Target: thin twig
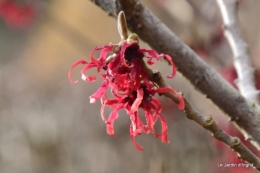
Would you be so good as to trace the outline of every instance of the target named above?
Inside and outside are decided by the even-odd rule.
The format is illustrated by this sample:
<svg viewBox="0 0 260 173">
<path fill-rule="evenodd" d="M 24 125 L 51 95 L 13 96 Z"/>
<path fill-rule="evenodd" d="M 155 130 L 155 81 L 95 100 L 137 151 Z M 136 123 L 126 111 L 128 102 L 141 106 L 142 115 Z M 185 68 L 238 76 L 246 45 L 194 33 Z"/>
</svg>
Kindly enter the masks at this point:
<svg viewBox="0 0 260 173">
<path fill-rule="evenodd" d="M 111 16 L 116 17 L 118 12 L 122 10 L 125 12 L 129 29 L 133 32 L 137 33 L 140 38 L 146 42 L 158 52 L 162 52 L 171 56 L 179 71 L 200 91 L 205 94 L 207 98 L 208 98 L 229 116 L 240 128 L 240 129 L 246 137 L 246 139 L 251 139 L 251 142 L 254 142 L 255 146 L 259 148 L 260 140 L 260 114 L 259 107 L 248 101 L 241 95 L 213 69 L 204 62 L 184 43 L 168 28 L 155 16 L 137 0 L 117 0 L 115 4 L 115 0 L 90 0 L 106 11 Z"/>
<path fill-rule="evenodd" d="M 211 116 L 205 116 L 203 115 L 191 105 L 189 101 L 183 96 L 185 104 L 184 112 L 187 117 L 188 118 L 196 122 L 207 130 L 211 132 L 213 137 L 229 146 L 231 148 L 238 153 L 238 158 L 239 158 L 249 163 L 253 164 L 252 166 L 259 171 L 260 171 L 260 159 L 245 146 L 238 137 L 233 137 L 228 134 L 218 126 Z M 149 80 L 150 80 L 155 83 L 161 88 L 169 87 L 169 86 L 165 81 L 159 71 L 153 71 L 147 67 L 143 61 L 142 62 L 143 66 L 146 71 L 148 75 Z M 178 105 L 179 101 L 178 98 L 173 93 L 169 92 L 166 92 L 161 94 L 168 98 L 169 98 Z"/>
<path fill-rule="evenodd" d="M 242 95 L 246 98 L 254 102 L 259 104 L 259 96 L 260 92 L 256 89 L 255 78 L 255 70 L 252 66 L 252 64 L 250 58 L 248 54 L 248 47 L 242 36 L 239 25 L 237 14 L 238 5 L 238 1 L 236 0 L 217 0 L 223 19 L 224 23 L 224 27 L 225 35 L 231 47 L 234 57 L 234 65 L 238 75 L 238 79 L 236 83 Z"/>
</svg>

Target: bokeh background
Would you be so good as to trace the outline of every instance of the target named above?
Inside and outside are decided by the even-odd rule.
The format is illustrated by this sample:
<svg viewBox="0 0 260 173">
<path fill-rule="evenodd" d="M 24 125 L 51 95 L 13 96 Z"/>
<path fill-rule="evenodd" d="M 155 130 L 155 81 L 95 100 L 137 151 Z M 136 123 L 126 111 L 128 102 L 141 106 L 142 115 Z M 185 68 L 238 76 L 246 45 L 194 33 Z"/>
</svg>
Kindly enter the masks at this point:
<svg viewBox="0 0 260 173">
<path fill-rule="evenodd" d="M 131 173 L 136 172 L 159 173 L 200 173 L 257 172 L 250 168 L 232 168 L 222 169 L 218 167 L 218 163 L 240 163 L 235 154 L 227 147 L 216 142 L 209 133 L 195 123 L 186 118 L 169 99 L 159 98 L 163 104 L 163 111 L 168 123 L 170 144 L 162 143 L 152 135 L 143 135 L 136 138 L 138 143 L 146 149 L 142 152 L 138 151 L 133 145 L 129 136 L 129 127 L 130 121 L 124 110 L 120 112 L 119 118 L 115 123 L 116 138 L 106 134 L 106 127 L 100 116 L 100 103 L 89 104 L 89 96 L 101 85 L 101 79 L 92 84 L 81 81 L 76 85 L 71 84 L 67 77 L 68 71 L 72 63 L 80 59 L 88 60 L 90 52 L 95 46 L 118 42 L 120 38 L 117 32 L 116 20 L 110 17 L 102 10 L 87 0 L 0 0 L 0 173 L 7 173 Z M 233 81 L 236 75 L 232 65 L 232 55 L 221 30 L 222 22 L 215 0 L 143 0 L 142 2 L 152 11 L 184 41 L 188 44 L 208 63 L 234 85 Z M 239 15 L 241 27 L 245 38 L 249 45 L 251 57 L 256 68 L 260 70 L 260 33 L 259 12 L 260 0 L 240 0 Z M 176 78 L 167 82 L 178 91 L 182 91 L 200 111 L 206 115 L 212 115 L 220 125 L 229 132 L 241 136 L 233 127 L 226 116 L 221 113 L 212 103 L 194 89 L 195 88 L 179 73 Z M 165 77 L 171 70 L 165 62 L 160 62 L 152 68 L 159 69 Z M 80 66 L 73 71 L 73 79 L 80 79 Z M 140 43 L 143 47 L 150 48 L 146 43 Z M 96 74 L 94 70 L 88 74 Z M 106 115 L 112 110 L 106 110 Z"/>
</svg>

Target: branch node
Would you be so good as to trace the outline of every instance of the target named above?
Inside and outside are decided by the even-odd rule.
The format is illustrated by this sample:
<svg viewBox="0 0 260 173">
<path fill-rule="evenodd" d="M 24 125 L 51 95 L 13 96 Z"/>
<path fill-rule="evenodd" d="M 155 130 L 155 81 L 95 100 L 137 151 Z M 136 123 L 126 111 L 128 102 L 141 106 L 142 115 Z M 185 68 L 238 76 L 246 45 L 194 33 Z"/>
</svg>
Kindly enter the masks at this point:
<svg viewBox="0 0 260 173">
<path fill-rule="evenodd" d="M 205 123 L 204 127 L 206 128 L 212 125 L 214 122 L 213 118 L 211 116 L 207 116 L 205 119 Z"/>
<path fill-rule="evenodd" d="M 240 145 L 241 141 L 238 137 L 233 137 L 232 141 L 231 148 L 238 147 L 236 146 Z"/>
<path fill-rule="evenodd" d="M 120 48 L 121 49 L 119 45 L 113 45 L 112 51 L 116 54 L 120 52 Z"/>
<path fill-rule="evenodd" d="M 241 118 L 237 116 L 234 117 L 230 117 L 229 120 L 230 122 L 235 121 L 236 122 Z"/>
<path fill-rule="evenodd" d="M 249 135 L 246 135 L 245 138 L 246 141 L 253 141 L 253 137 Z"/>
</svg>

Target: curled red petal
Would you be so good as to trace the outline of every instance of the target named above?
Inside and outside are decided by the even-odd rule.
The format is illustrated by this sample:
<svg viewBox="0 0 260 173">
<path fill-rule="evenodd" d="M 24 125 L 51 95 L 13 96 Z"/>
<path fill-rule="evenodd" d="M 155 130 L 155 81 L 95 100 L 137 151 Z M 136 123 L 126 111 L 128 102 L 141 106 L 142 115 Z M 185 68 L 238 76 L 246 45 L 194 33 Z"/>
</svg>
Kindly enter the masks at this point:
<svg viewBox="0 0 260 173">
<path fill-rule="evenodd" d="M 183 98 L 181 94 L 178 93 L 176 94 L 179 100 L 179 104 L 178 107 L 181 111 L 182 110 L 185 108 L 185 103 Z"/>
<path fill-rule="evenodd" d="M 144 93 L 142 88 L 141 88 L 137 90 L 137 97 L 133 104 L 132 103 L 131 110 L 132 112 L 136 112 L 138 109 L 143 99 L 143 97 Z"/>
<path fill-rule="evenodd" d="M 82 64 L 86 64 L 88 63 L 84 60 L 78 60 L 80 61 L 75 61 L 77 62 L 73 63 L 69 71 L 68 76 L 69 79 L 71 83 L 75 84 L 78 83 L 78 79 L 77 81 L 73 81 L 72 76 L 71 78 L 72 71 L 77 65 Z"/>
<path fill-rule="evenodd" d="M 140 84 L 142 80 L 145 76 L 141 74 L 140 65 L 139 61 L 135 61 L 135 58 L 132 62 L 132 63 L 134 66 L 134 68 L 127 68 L 128 70 L 127 75 L 127 79 L 126 79 L 128 91 L 130 93 L 139 89 L 140 88 Z"/>
<path fill-rule="evenodd" d="M 111 100 L 107 100 L 109 99 L 102 101 L 101 99 L 101 115 L 102 119 L 106 124 L 107 122 L 107 121 L 104 115 L 104 111 L 106 105 L 107 106 L 113 107 L 115 103 L 116 104 L 119 103 L 120 100 L 115 100 L 117 99 Z"/>
<path fill-rule="evenodd" d="M 155 90 L 155 94 L 156 93 L 171 92 L 177 96 L 179 101 L 178 108 L 182 110 L 183 108 L 184 110 L 185 104 L 184 100 L 182 96 L 182 95 L 178 93 L 174 90 L 171 88 L 167 87 L 165 88 L 159 88 Z"/>
<path fill-rule="evenodd" d="M 95 103 L 97 99 L 100 99 L 104 96 L 107 89 L 109 85 L 109 81 L 107 80 L 103 81 L 103 82 L 98 90 L 90 96 L 90 103 Z"/>
<path fill-rule="evenodd" d="M 133 112 L 135 113 L 130 114 L 130 118 L 132 127 L 132 134 L 133 136 L 140 135 L 141 135 L 144 128 L 142 127 L 144 126 L 142 122 L 138 116 L 138 112 Z"/>
<path fill-rule="evenodd" d="M 152 98 L 152 102 L 155 104 L 156 108 L 156 112 L 160 113 L 162 110 L 162 105 L 158 99 L 154 98 Z"/>
<path fill-rule="evenodd" d="M 122 85 L 126 83 L 128 83 L 129 77 L 129 75 L 127 74 L 116 74 L 113 76 L 114 80 L 113 82 L 118 88 L 121 84 Z"/>
<path fill-rule="evenodd" d="M 106 124 L 107 122 L 106 118 L 105 120 L 104 112 L 105 106 L 109 106 L 110 108 L 114 109 L 116 108 L 116 104 L 121 103 L 125 102 L 124 101 L 123 99 L 115 99 L 111 100 L 107 99 L 108 100 L 101 100 L 101 115 L 102 119 Z"/>
<path fill-rule="evenodd" d="M 94 48 L 91 53 L 90 56 L 91 61 L 98 66 L 100 65 L 100 61 L 94 58 L 93 56 L 96 51 L 101 50 L 107 47 L 108 46 L 98 46 Z"/>
<path fill-rule="evenodd" d="M 140 52 L 145 54 L 145 58 L 146 57 L 148 58 L 147 63 L 150 65 L 156 64 L 159 60 L 160 58 L 158 54 L 155 50 L 141 49 L 139 50 Z"/>
<path fill-rule="evenodd" d="M 149 58 L 148 59 L 147 63 L 150 65 L 157 63 L 160 58 L 164 58 L 169 61 L 172 67 L 172 74 L 166 77 L 171 78 L 173 78 L 176 74 L 176 67 L 172 60 L 172 59 L 169 55 L 165 54 L 158 55 L 158 53 L 154 50 L 140 49 L 138 50 L 142 53 L 146 53 L 149 55 L 145 57 Z M 156 59 L 153 63 L 152 59 L 154 58 Z"/>
<path fill-rule="evenodd" d="M 97 50 L 103 49 L 103 47 L 97 47 L 93 49 L 90 55 L 90 58 L 92 62 L 98 65 L 99 63 L 99 61 L 94 58 L 93 55 Z"/>
<path fill-rule="evenodd" d="M 100 56 L 100 60 L 103 60 L 100 62 L 104 63 L 106 61 L 107 55 L 108 52 L 112 51 L 113 46 L 105 46 L 103 50 L 101 51 Z"/>
<path fill-rule="evenodd" d="M 112 75 L 115 74 L 112 72 L 117 71 L 118 71 L 119 65 L 120 67 L 121 61 L 120 54 L 117 54 L 112 61 L 111 60 L 107 66 L 108 68 L 108 73 Z"/>
<path fill-rule="evenodd" d="M 160 113 L 159 116 L 161 120 L 161 124 L 162 128 L 161 137 L 162 142 L 166 142 L 169 143 L 168 136 L 168 127 L 165 119 Z"/>
<path fill-rule="evenodd" d="M 112 111 L 107 121 L 107 133 L 110 135 L 115 136 L 114 131 L 114 122 L 118 117 L 118 111 L 124 107 L 123 105 L 120 105 L 116 107 L 114 111 Z"/>
<path fill-rule="evenodd" d="M 148 58 L 147 63 L 150 65 L 156 64 L 159 60 L 158 58 L 150 57 L 150 56 L 146 58 Z M 156 60 L 153 60 L 154 59 Z"/>
<path fill-rule="evenodd" d="M 92 82 L 96 81 L 96 77 L 94 76 L 86 76 L 84 73 L 91 68 L 96 67 L 98 66 L 92 62 L 90 63 L 88 63 L 81 71 L 82 76 L 82 80 Z"/>
<path fill-rule="evenodd" d="M 101 101 L 101 117 L 104 122 L 107 123 L 107 121 L 104 115 L 104 110 L 106 105 L 104 101 Z"/>
<path fill-rule="evenodd" d="M 144 149 L 144 148 L 138 145 L 135 140 L 135 135 L 133 135 L 132 123 L 131 125 L 130 123 L 130 136 L 132 141 L 134 145 L 138 150 L 143 151 Z"/>
<path fill-rule="evenodd" d="M 146 53 L 151 56 L 154 57 L 158 57 L 159 56 L 157 52 L 154 50 L 144 49 L 140 49 L 138 50 L 142 53 Z"/>
<path fill-rule="evenodd" d="M 118 94 L 117 93 L 111 86 L 111 93 L 113 96 L 114 97 L 118 99 L 123 97 L 122 96 Z"/>
<path fill-rule="evenodd" d="M 153 132 L 154 134 L 154 126 L 155 122 L 153 118 L 152 113 L 151 114 L 150 110 L 145 110 L 145 116 L 148 128 L 152 134 Z"/>
<path fill-rule="evenodd" d="M 169 78 L 173 78 L 176 74 L 177 70 L 176 71 L 176 67 L 172 60 L 172 59 L 169 55 L 165 54 L 161 54 L 160 56 L 162 56 L 166 58 L 170 63 L 172 67 L 172 74 L 170 76 L 166 76 Z"/>
</svg>

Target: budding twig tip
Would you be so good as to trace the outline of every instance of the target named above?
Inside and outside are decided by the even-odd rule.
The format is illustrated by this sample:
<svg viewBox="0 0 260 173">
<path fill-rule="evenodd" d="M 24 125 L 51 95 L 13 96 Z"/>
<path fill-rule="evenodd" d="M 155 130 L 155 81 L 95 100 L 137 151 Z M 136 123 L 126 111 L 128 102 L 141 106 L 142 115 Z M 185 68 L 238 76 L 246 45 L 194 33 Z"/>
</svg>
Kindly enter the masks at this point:
<svg viewBox="0 0 260 173">
<path fill-rule="evenodd" d="M 125 15 L 123 11 L 121 11 L 118 15 L 118 22 L 117 20 L 118 30 L 119 34 L 122 40 L 126 40 L 128 37 L 127 30 L 127 26 L 126 19 Z"/>
</svg>

